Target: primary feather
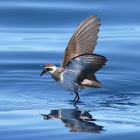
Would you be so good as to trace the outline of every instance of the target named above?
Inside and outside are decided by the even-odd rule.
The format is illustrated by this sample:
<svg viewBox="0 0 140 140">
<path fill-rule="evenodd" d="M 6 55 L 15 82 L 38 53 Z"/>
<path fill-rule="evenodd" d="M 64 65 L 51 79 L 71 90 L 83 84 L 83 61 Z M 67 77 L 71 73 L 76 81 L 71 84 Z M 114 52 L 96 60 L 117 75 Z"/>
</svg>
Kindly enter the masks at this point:
<svg viewBox="0 0 140 140">
<path fill-rule="evenodd" d="M 102 20 L 98 19 L 96 21 L 97 15 L 95 16 L 91 16 L 89 17 L 80 24 L 74 33 L 69 42 L 67 48 L 66 46 L 64 57 L 61 65 L 60 67 L 62 71 L 66 65 L 67 65 L 69 61 L 75 57 L 80 56 L 78 55 L 88 54 L 92 54 L 94 49 L 95 49 L 95 47 L 97 43 L 98 36 L 97 35 L 99 31 L 100 24 L 98 23 Z"/>
</svg>

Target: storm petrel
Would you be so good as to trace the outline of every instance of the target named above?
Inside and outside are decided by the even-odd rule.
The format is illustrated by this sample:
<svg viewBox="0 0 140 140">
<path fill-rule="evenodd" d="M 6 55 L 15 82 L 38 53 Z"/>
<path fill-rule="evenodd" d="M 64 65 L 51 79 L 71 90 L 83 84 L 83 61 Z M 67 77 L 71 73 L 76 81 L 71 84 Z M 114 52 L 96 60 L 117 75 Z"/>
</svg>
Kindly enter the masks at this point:
<svg viewBox="0 0 140 140">
<path fill-rule="evenodd" d="M 101 24 L 98 23 L 102 20 L 96 19 L 97 15 L 93 16 L 91 16 L 84 20 L 78 27 L 72 36 L 65 50 L 65 52 L 63 60 L 60 66 L 61 67 L 56 67 L 56 66 L 52 64 L 48 64 L 44 65 L 43 70 L 41 74 L 41 76 L 45 73 L 49 73 L 52 77 L 57 83 L 60 86 L 69 91 L 75 92 L 76 96 L 73 101 L 76 104 L 78 102 L 79 98 L 78 92 L 82 89 L 84 89 L 90 87 L 100 88 L 102 87 L 101 83 L 97 80 L 94 73 L 101 69 L 105 64 L 107 60 L 104 56 L 93 54 L 93 52 L 97 43 L 99 28 Z"/>
</svg>

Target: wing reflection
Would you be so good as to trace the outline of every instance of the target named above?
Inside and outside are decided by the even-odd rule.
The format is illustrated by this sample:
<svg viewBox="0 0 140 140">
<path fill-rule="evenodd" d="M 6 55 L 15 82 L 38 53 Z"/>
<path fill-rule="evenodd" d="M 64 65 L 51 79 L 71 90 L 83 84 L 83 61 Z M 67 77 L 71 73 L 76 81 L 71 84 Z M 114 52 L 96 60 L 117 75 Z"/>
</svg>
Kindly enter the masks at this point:
<svg viewBox="0 0 140 140">
<path fill-rule="evenodd" d="M 67 127 L 71 128 L 70 132 L 84 132 L 97 133 L 101 133 L 99 132 L 104 131 L 103 128 L 103 126 L 96 125 L 96 124 L 92 122 L 97 120 L 92 118 L 91 113 L 90 115 L 89 111 L 81 111 L 77 109 L 64 109 L 62 110 L 52 110 L 51 109 L 50 114 L 41 114 L 44 118 L 44 120 L 48 120 L 59 119 L 65 124 L 65 127 Z"/>
</svg>

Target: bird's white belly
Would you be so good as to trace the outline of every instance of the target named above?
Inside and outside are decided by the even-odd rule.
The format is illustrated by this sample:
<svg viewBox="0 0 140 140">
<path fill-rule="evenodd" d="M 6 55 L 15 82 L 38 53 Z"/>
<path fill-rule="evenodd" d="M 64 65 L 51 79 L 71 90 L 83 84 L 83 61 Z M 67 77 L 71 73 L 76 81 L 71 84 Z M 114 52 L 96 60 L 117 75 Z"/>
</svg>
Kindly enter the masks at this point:
<svg viewBox="0 0 140 140">
<path fill-rule="evenodd" d="M 75 82 L 72 77 L 68 77 L 70 76 L 66 77 L 61 80 L 57 82 L 58 85 L 65 89 L 69 91 L 74 91 L 75 92 L 79 90 L 78 84 L 76 83 Z"/>
</svg>

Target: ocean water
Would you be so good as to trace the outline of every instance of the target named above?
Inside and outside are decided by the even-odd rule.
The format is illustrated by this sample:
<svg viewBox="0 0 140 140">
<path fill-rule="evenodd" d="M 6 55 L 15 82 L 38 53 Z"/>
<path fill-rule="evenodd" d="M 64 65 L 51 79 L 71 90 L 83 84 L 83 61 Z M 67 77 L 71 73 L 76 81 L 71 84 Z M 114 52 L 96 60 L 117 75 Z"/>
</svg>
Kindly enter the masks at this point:
<svg viewBox="0 0 140 140">
<path fill-rule="evenodd" d="M 140 10 L 139 6 L 140 2 L 137 0 L 132 1 L 130 0 L 105 0 L 96 1 L 94 0 L 66 0 L 29 0 L 0 0 L 0 139 L 5 140 L 50 139 L 82 140 L 89 139 L 104 139 L 121 140 L 125 139 L 130 140 L 140 140 L 140 51 L 140 20 L 139 16 Z M 106 64 L 101 70 L 96 73 L 96 78 L 102 83 L 103 88 L 99 89 L 91 88 L 86 89 L 80 92 L 80 100 L 76 106 L 72 102 L 75 96 L 73 93 L 66 91 L 57 85 L 50 76 L 46 74 L 41 77 L 40 76 L 44 64 L 51 63 L 59 66 L 63 58 L 64 52 L 70 38 L 75 30 L 82 21 L 90 15 L 98 15 L 98 19 L 102 19 L 99 35 L 98 43 L 94 53 L 105 56 L 108 60 Z"/>
</svg>

